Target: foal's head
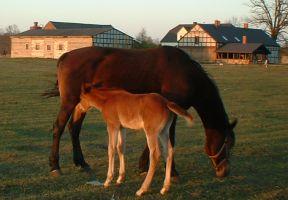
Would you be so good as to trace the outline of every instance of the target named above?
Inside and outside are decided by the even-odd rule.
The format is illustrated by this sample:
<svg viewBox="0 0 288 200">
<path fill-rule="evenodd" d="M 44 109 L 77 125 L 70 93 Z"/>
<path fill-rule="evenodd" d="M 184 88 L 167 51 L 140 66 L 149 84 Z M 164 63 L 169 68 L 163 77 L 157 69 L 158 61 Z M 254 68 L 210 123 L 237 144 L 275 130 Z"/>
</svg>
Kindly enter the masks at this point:
<svg viewBox="0 0 288 200">
<path fill-rule="evenodd" d="M 211 161 L 216 173 L 216 176 L 220 178 L 224 177 L 228 175 L 230 170 L 229 167 L 229 159 L 231 150 L 235 143 L 235 135 L 233 130 L 237 123 L 237 120 L 235 120 L 224 130 L 223 131 L 219 131 L 214 129 L 210 129 L 206 130 L 206 133 L 207 137 L 205 149 L 207 154 L 211 160 Z"/>
</svg>

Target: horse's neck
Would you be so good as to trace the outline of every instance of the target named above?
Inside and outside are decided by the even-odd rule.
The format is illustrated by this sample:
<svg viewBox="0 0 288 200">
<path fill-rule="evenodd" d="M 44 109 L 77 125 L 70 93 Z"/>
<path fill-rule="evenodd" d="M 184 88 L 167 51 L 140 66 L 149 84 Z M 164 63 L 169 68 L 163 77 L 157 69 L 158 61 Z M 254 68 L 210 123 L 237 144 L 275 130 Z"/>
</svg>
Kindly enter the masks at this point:
<svg viewBox="0 0 288 200">
<path fill-rule="evenodd" d="M 219 95 L 218 91 L 214 91 L 207 94 L 205 92 L 202 94 L 206 96 L 204 97 L 199 96 L 195 101 L 195 103 L 194 107 L 198 113 L 203 123 L 205 129 L 212 129 L 219 130 L 219 131 L 227 129 L 229 125 L 228 119 L 222 100 Z"/>
</svg>

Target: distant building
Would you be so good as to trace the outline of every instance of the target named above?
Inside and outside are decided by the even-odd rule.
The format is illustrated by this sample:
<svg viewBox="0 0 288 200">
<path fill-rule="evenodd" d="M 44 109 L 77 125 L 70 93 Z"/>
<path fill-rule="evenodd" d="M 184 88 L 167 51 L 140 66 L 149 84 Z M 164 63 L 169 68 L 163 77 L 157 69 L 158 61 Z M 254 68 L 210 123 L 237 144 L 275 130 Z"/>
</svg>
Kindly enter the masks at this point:
<svg viewBox="0 0 288 200">
<path fill-rule="evenodd" d="M 193 58 L 201 62 L 218 62 L 236 64 L 263 63 L 268 59 L 270 63 L 279 63 L 280 59 L 279 52 L 280 48 L 278 44 L 262 30 L 249 28 L 247 23 L 244 24 L 243 28 L 236 27 L 231 24 L 221 24 L 219 20 L 216 20 L 214 24 L 200 24 L 196 23 L 190 24 L 179 25 L 169 31 L 161 41 L 161 45 L 177 46 L 185 51 Z"/>
<path fill-rule="evenodd" d="M 5 57 L 10 56 L 11 50 L 11 43 L 10 36 L 6 35 L 1 35 L 0 38 L 0 57 Z"/>
<path fill-rule="evenodd" d="M 281 48 L 280 52 L 281 56 L 281 63 L 284 64 L 288 64 L 288 47 L 284 47 L 286 48 Z"/>
<path fill-rule="evenodd" d="M 134 38 L 118 30 L 110 25 L 86 24 L 79 23 L 75 23 L 57 22 L 49 21 L 43 28 L 39 26 L 37 22 L 34 23 L 34 26 L 30 27 L 30 30 L 21 33 L 11 37 L 11 57 L 29 57 L 52 58 L 58 58 L 64 53 L 71 50 L 84 47 L 93 46 L 105 47 L 124 48 L 132 48 L 135 42 Z"/>
</svg>

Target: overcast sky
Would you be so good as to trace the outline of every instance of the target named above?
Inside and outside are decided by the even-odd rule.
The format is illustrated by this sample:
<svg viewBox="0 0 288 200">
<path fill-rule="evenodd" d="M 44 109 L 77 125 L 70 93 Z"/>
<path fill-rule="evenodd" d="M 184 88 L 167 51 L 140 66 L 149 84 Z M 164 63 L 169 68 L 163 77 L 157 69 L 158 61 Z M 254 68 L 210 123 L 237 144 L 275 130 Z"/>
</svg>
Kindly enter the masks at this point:
<svg viewBox="0 0 288 200">
<path fill-rule="evenodd" d="M 161 39 L 166 34 L 168 30 L 181 23 L 191 23 L 195 22 L 206 23 L 212 23 L 216 19 L 223 21 L 229 19 L 233 16 L 238 17 L 245 17 L 249 15 L 249 9 L 245 4 L 250 0 L 140 0 L 60 0 L 9 0 L 0 2 L 0 27 L 2 29 L 11 24 L 15 24 L 19 27 L 21 31 L 27 30 L 32 25 L 34 21 L 38 21 L 40 25 L 45 25 L 49 20 L 53 21 L 76 22 L 102 24 L 111 24 L 116 28 L 121 30 L 134 37 L 144 27 L 151 37 Z"/>
</svg>

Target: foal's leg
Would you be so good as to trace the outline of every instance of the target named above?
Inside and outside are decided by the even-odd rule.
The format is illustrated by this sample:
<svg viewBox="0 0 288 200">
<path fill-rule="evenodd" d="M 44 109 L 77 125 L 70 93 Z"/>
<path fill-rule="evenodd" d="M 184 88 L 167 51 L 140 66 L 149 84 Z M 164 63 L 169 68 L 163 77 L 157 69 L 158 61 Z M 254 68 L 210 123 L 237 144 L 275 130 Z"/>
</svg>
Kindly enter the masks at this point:
<svg viewBox="0 0 288 200">
<path fill-rule="evenodd" d="M 163 187 L 160 192 L 162 195 L 169 191 L 171 183 L 171 171 L 173 155 L 173 148 L 170 141 L 169 136 L 169 129 L 170 125 L 169 124 L 168 128 L 165 128 L 160 135 L 160 139 L 163 149 L 165 157 L 166 163 L 165 179 L 164 182 Z"/>
<path fill-rule="evenodd" d="M 65 126 L 74 108 L 78 102 L 62 102 L 58 115 L 53 127 L 53 142 L 49 159 L 49 163 L 51 167 L 51 175 L 54 176 L 59 176 L 61 173 L 59 163 L 59 147 L 60 139 L 62 135 L 65 128 Z"/>
<path fill-rule="evenodd" d="M 125 158 L 124 156 L 126 148 L 126 130 L 124 129 L 120 129 L 119 134 L 118 132 L 118 137 L 117 148 L 119 160 L 120 165 L 119 170 L 119 175 L 116 184 L 121 184 L 125 179 Z"/>
<path fill-rule="evenodd" d="M 150 160 L 149 169 L 146 177 L 141 187 L 136 193 L 137 196 L 140 196 L 147 192 L 149 188 L 155 172 L 156 168 L 160 155 L 160 150 L 159 148 L 157 134 L 149 133 L 146 132 L 147 143 L 149 148 L 150 154 Z"/>
<path fill-rule="evenodd" d="M 115 150 L 117 142 L 117 135 L 119 131 L 119 128 L 112 125 L 107 125 L 108 135 L 109 139 L 107 140 L 109 141 L 108 148 L 108 155 L 109 165 L 107 173 L 107 177 L 105 183 L 104 182 L 104 187 L 106 187 L 110 186 L 110 184 L 113 178 L 114 174 L 114 166 L 115 154 Z"/>
<path fill-rule="evenodd" d="M 163 148 L 163 153 L 166 164 L 165 177 L 163 187 L 160 192 L 162 195 L 169 191 L 171 183 L 171 171 L 173 156 L 173 148 L 170 141 L 169 136 L 169 130 L 171 126 L 174 116 L 175 115 L 170 115 L 167 122 L 165 126 L 159 135 L 159 137 L 161 144 Z"/>
<path fill-rule="evenodd" d="M 140 173 L 143 173 L 148 171 L 149 161 L 149 149 L 147 144 L 144 150 L 141 155 L 141 156 L 139 160 L 139 167 Z M 175 115 L 175 116 L 169 130 L 169 133 L 170 141 L 173 148 L 175 144 L 175 131 L 176 127 L 177 115 Z M 176 169 L 174 159 L 174 157 L 172 161 L 172 166 L 171 175 L 174 179 L 176 182 L 179 176 L 179 175 Z"/>
<path fill-rule="evenodd" d="M 82 105 L 81 107 L 79 103 L 75 108 L 69 123 L 69 131 L 71 136 L 73 147 L 73 160 L 75 165 L 77 166 L 81 166 L 82 169 L 87 172 L 91 172 L 91 168 L 89 166 L 85 161 L 83 156 L 81 147 L 79 139 L 79 136 L 83 121 L 86 115 L 87 110 L 84 109 Z"/>
</svg>

